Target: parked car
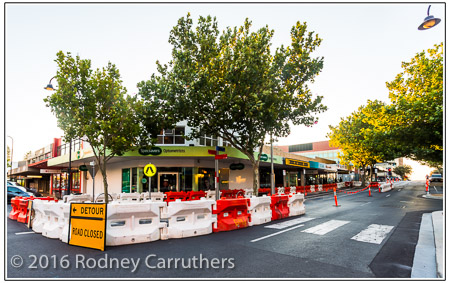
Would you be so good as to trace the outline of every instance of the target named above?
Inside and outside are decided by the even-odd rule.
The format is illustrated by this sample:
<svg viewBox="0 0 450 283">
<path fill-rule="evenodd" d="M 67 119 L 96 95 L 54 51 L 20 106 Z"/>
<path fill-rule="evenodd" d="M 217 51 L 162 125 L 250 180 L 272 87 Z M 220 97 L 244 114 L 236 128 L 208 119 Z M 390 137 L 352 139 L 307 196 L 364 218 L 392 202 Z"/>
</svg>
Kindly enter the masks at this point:
<svg viewBox="0 0 450 283">
<path fill-rule="evenodd" d="M 443 182 L 443 178 L 441 174 L 432 174 L 430 178 L 429 179 L 430 184 L 432 182 Z"/>
<path fill-rule="evenodd" d="M 18 189 L 27 194 L 29 195 L 27 196 L 35 196 L 33 192 L 31 190 L 30 192 L 28 191 L 29 189 L 27 191 L 27 188 L 17 185 L 12 186 L 10 185 L 7 187 L 13 187 Z"/>
<path fill-rule="evenodd" d="M 29 193 L 23 191 L 17 187 L 13 186 L 7 186 L 7 203 L 11 203 L 11 199 L 14 197 L 28 197 L 30 196 Z"/>
</svg>

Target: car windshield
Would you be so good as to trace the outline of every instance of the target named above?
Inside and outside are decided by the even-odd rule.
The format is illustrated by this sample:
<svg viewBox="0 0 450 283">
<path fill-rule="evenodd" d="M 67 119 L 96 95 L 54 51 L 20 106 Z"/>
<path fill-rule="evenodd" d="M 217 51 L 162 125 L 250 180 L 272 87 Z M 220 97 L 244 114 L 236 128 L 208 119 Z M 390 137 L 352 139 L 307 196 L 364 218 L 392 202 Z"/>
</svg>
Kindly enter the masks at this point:
<svg viewBox="0 0 450 283">
<path fill-rule="evenodd" d="M 7 188 L 8 192 L 19 193 L 20 191 L 20 193 L 23 191 L 15 187 L 8 186 Z"/>
<path fill-rule="evenodd" d="M 441 177 L 441 174 L 433 174 L 432 177 Z"/>
</svg>

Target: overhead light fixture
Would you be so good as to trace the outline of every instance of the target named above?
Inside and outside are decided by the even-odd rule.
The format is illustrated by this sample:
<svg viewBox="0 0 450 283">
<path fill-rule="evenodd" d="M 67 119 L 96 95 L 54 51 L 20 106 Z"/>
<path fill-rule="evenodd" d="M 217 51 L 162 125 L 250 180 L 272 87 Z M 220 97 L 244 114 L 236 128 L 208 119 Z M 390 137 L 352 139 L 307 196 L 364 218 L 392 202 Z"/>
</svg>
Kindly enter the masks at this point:
<svg viewBox="0 0 450 283">
<path fill-rule="evenodd" d="M 439 24 L 441 20 L 442 19 L 436 18 L 435 19 L 433 15 L 429 15 L 429 11 L 430 11 L 431 6 L 430 4 L 427 12 L 427 16 L 424 20 L 424 22 L 417 28 L 420 30 L 426 30 L 431 28 Z"/>
</svg>

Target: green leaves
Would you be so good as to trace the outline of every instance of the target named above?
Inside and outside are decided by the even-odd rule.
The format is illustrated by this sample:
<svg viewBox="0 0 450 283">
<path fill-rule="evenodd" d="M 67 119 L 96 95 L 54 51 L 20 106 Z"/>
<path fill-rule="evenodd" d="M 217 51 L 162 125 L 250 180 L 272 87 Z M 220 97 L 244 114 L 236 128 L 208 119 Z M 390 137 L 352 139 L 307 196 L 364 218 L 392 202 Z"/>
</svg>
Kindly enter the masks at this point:
<svg viewBox="0 0 450 283">
<path fill-rule="evenodd" d="M 203 135 L 219 136 L 247 155 L 253 161 L 253 151 L 264 146 L 266 134 L 271 133 L 275 136 L 286 136 L 290 133 L 289 121 L 296 125 L 301 124 L 312 125 L 316 119 L 313 115 L 327 109 L 321 103 L 322 97 L 313 97 L 307 85 L 323 68 L 323 58 L 312 58 L 311 54 L 320 44 L 321 40 L 312 31 L 308 33 L 306 24 L 297 23 L 291 30 L 292 43 L 289 48 L 279 47 L 275 52 L 271 52 L 271 43 L 274 33 L 267 25 L 253 32 L 251 20 L 246 19 L 241 27 L 229 27 L 219 33 L 217 19 L 210 17 L 200 17 L 195 27 L 189 14 L 179 20 L 177 25 L 171 31 L 169 41 L 172 45 L 172 60 L 164 66 L 157 62 L 159 75 L 153 75 L 150 80 L 138 84 L 140 94 L 146 102 L 158 101 L 163 109 L 169 112 L 173 122 L 187 120 L 188 126 L 193 127 L 190 138 L 197 138 Z"/>
</svg>

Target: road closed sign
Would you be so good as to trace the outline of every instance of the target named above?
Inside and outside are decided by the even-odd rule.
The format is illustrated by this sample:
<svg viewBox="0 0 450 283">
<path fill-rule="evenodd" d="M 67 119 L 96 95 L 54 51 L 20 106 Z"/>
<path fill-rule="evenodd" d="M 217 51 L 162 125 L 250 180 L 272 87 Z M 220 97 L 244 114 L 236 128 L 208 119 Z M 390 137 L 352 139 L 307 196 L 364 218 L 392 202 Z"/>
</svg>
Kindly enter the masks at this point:
<svg viewBox="0 0 450 283">
<path fill-rule="evenodd" d="M 71 203 L 70 211 L 69 230 L 69 244 L 72 245 L 97 249 L 104 251 L 106 239 L 106 204 Z"/>
</svg>

